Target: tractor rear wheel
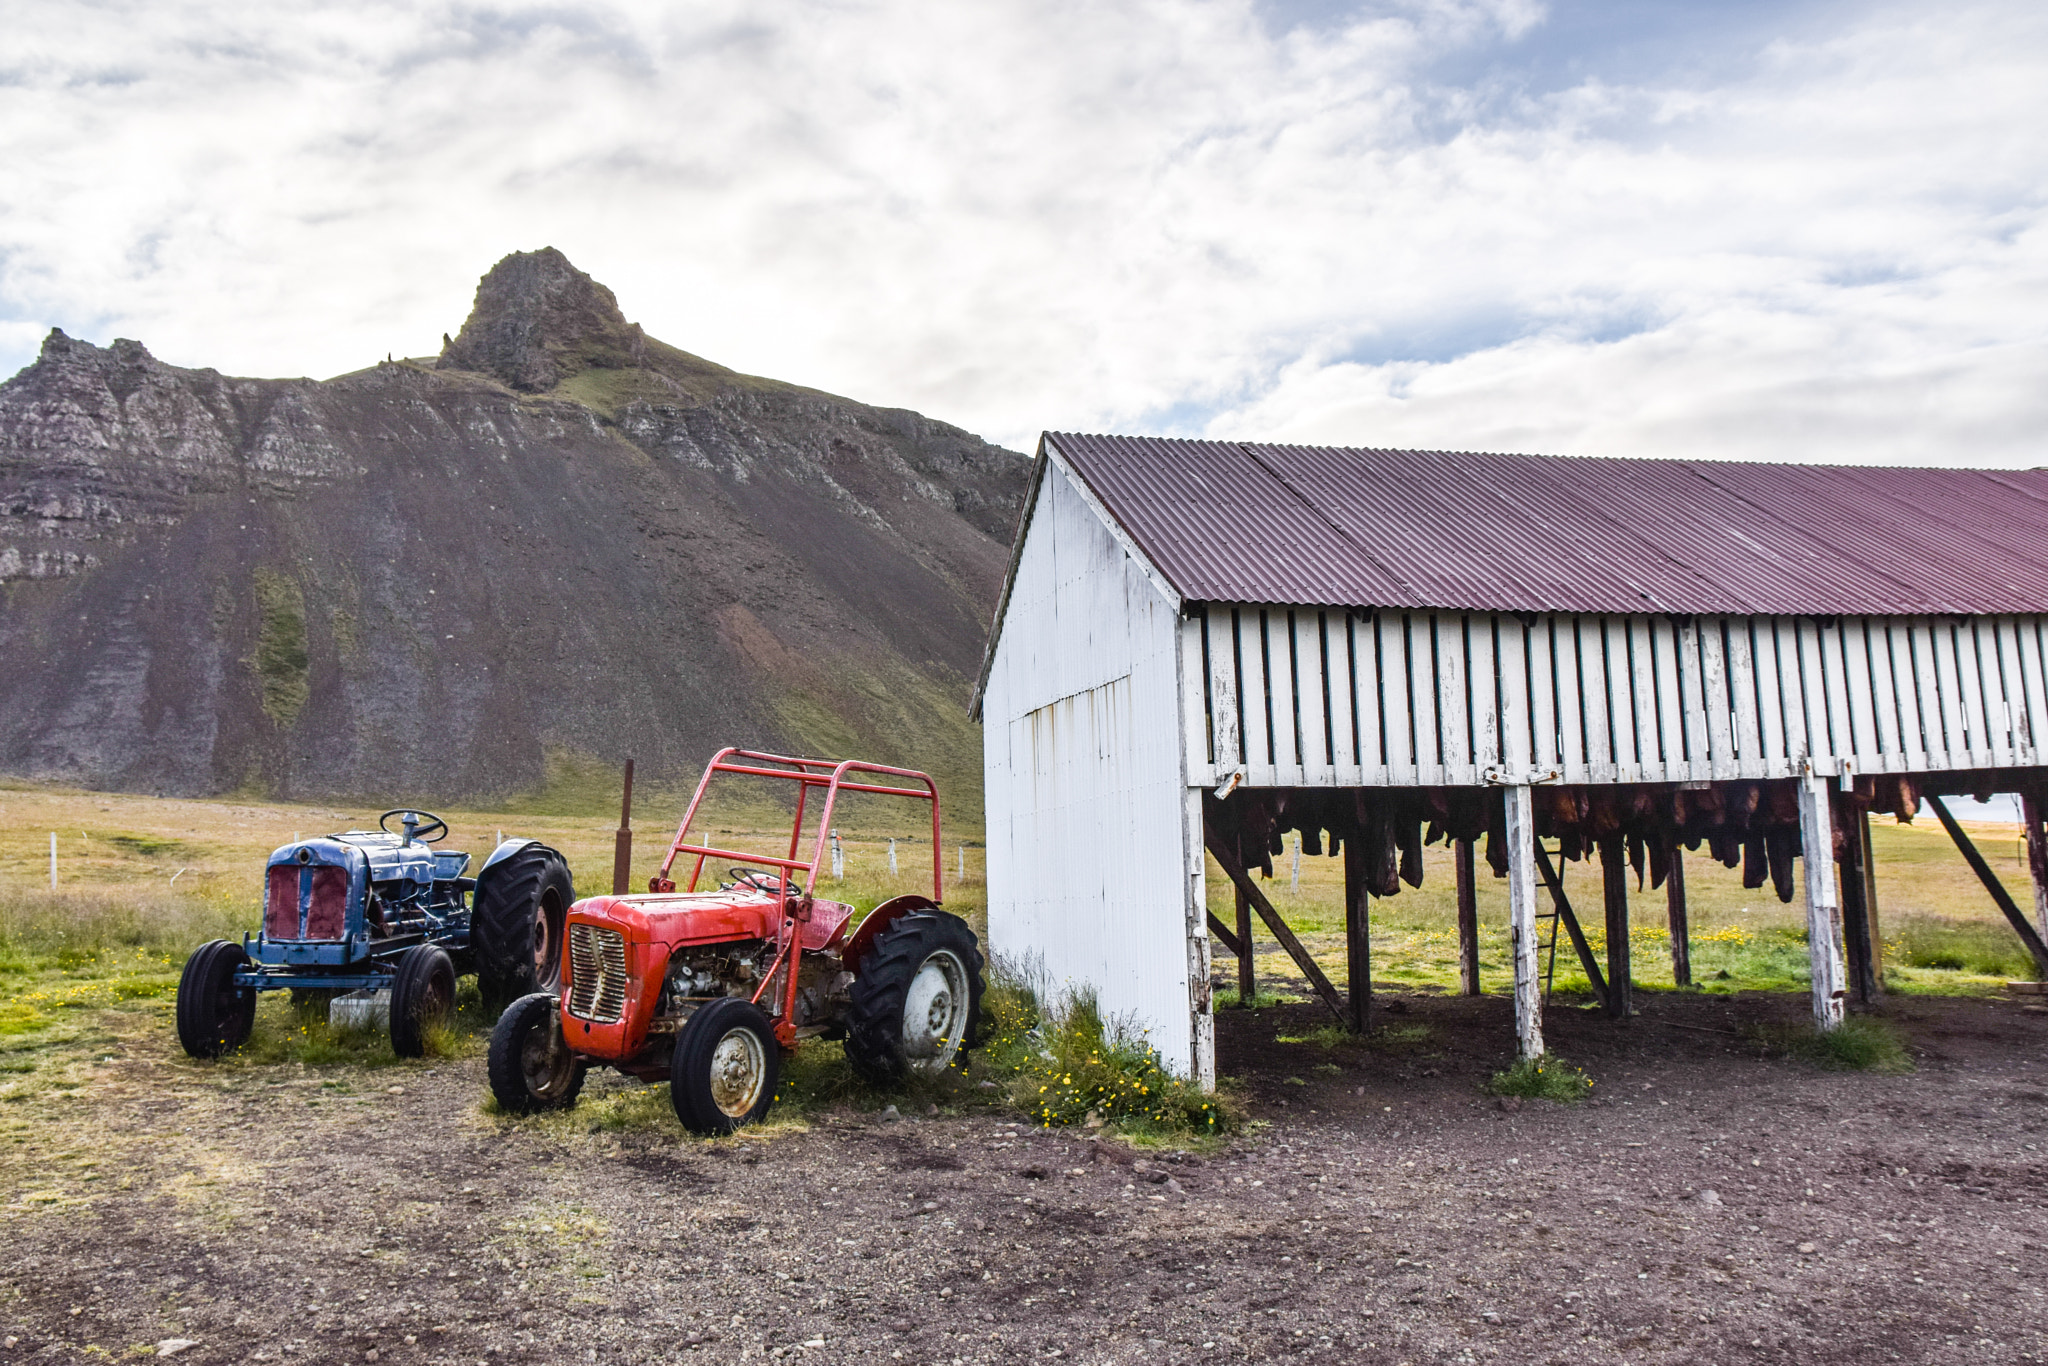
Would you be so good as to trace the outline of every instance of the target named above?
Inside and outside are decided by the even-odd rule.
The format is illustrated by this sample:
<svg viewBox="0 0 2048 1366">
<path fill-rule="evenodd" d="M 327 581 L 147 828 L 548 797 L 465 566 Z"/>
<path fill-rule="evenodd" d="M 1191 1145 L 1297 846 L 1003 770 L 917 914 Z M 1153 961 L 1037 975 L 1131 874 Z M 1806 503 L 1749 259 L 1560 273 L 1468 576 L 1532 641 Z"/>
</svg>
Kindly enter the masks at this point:
<svg viewBox="0 0 2048 1366">
<path fill-rule="evenodd" d="M 729 1134 L 740 1126 L 761 1121 L 775 1100 L 781 1053 L 769 1019 L 752 1001 L 730 996 L 704 1004 L 682 1025 L 671 1055 L 671 1101 L 680 1123 L 695 1134 L 710 1136 Z"/>
<path fill-rule="evenodd" d="M 442 948 L 432 945 L 417 945 L 401 956 L 392 987 L 389 1016 L 390 1037 L 394 1053 L 401 1057 L 423 1057 L 428 1034 L 437 1027 L 444 1027 L 453 1019 L 456 985 L 456 978 L 451 958 Z"/>
<path fill-rule="evenodd" d="M 486 1000 L 509 1000 L 537 991 L 559 991 L 562 978 L 566 914 L 576 895 L 564 856 L 544 845 L 530 844 L 480 874 L 471 919 L 471 944 L 477 965 L 480 989 Z"/>
<path fill-rule="evenodd" d="M 522 997 L 505 1008 L 491 1034 L 486 1067 L 491 1090 L 501 1109 L 511 1114 L 524 1115 L 573 1107 L 584 1080 L 585 1067 L 563 1039 L 557 998 L 553 993 L 541 992 Z"/>
<path fill-rule="evenodd" d="M 215 1058 L 240 1046 L 249 1037 L 253 1024 L 257 994 L 253 988 L 236 984 L 233 975 L 250 961 L 242 945 L 217 939 L 204 944 L 192 953 L 184 967 L 176 1000 L 176 1025 L 181 1046 L 193 1058 Z"/>
<path fill-rule="evenodd" d="M 850 993 L 844 1052 L 855 1072 L 872 1086 L 895 1086 L 914 1074 L 941 1075 L 969 1044 L 984 990 L 983 961 L 974 933 L 964 920 L 943 911 L 923 910 L 906 913 L 878 936 L 859 962 Z"/>
</svg>

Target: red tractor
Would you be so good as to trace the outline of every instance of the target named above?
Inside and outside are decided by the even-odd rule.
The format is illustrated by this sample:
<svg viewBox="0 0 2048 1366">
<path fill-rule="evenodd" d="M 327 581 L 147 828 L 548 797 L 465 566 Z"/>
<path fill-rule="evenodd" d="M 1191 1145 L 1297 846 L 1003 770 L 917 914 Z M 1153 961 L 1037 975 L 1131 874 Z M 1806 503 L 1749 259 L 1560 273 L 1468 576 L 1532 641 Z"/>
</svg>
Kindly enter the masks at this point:
<svg viewBox="0 0 2048 1366">
<path fill-rule="evenodd" d="M 559 993 L 528 994 L 505 1009 L 491 1036 L 487 1067 L 493 1095 L 507 1113 L 527 1114 L 571 1106 L 593 1061 L 646 1081 L 669 1080 L 674 1111 L 686 1129 L 719 1135 L 764 1118 L 775 1098 L 781 1053 L 812 1037 L 842 1038 L 850 1065 L 868 1082 L 884 1086 L 945 1070 L 970 1043 L 983 991 L 983 959 L 968 923 L 942 909 L 939 801 L 926 774 L 875 764 L 791 758 L 728 748 L 707 766 L 661 868 L 645 894 L 598 896 L 577 901 L 567 914 L 568 967 Z M 854 907 L 814 895 L 840 793 L 858 792 L 926 801 L 932 810 L 932 894 L 898 896 L 879 905 L 852 929 Z M 796 785 L 790 840 L 780 856 L 691 843 L 689 831 L 717 775 L 783 780 Z M 799 857 L 812 789 L 823 789 L 822 807 L 808 861 Z M 696 890 L 707 859 L 739 861 L 715 890 Z M 669 875 L 679 855 L 695 858 L 688 883 L 680 892 Z"/>
</svg>

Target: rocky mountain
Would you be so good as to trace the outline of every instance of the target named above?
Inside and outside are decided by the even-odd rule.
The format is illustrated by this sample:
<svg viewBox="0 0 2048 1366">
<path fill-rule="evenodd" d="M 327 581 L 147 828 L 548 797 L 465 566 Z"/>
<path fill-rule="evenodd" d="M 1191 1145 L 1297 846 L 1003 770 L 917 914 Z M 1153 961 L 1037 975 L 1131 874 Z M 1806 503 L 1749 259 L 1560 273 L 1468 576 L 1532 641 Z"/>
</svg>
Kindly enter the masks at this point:
<svg viewBox="0 0 2048 1366">
<path fill-rule="evenodd" d="M 389 362 L 326 381 L 240 379 L 162 364 L 135 340 L 100 348 L 52 331 L 37 361 L 0 387 L 0 772 L 136 791 L 484 801 L 541 789 L 551 772 L 636 757 L 649 778 L 682 780 L 722 743 L 879 758 L 930 769 L 979 817 L 979 744 L 964 712 L 1029 469 L 1024 458 L 943 423 L 725 369 L 643 335 L 606 289 L 549 249 L 506 257 L 482 279 L 471 316 L 437 359 Z"/>
</svg>

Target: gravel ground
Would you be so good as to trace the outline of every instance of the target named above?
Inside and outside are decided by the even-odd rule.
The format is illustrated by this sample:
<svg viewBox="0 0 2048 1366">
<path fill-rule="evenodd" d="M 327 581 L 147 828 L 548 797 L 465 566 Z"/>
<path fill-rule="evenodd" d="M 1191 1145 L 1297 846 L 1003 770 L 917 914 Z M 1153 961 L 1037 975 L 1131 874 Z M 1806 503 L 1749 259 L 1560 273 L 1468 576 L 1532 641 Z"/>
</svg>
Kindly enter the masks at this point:
<svg viewBox="0 0 2048 1366">
<path fill-rule="evenodd" d="M 384 1069 L 212 1068 L 183 1062 L 161 1030 L 127 1033 L 71 1098 L 35 1098 L 0 1162 L 0 1362 L 99 1360 L 171 1350 L 185 1361 L 505 1363 L 792 1360 L 883 1362 L 1320 1360 L 1379 1362 L 2006 1361 L 2048 1354 L 2043 1215 L 2048 1199 L 2048 1015 L 2005 1001 L 1910 999 L 1886 1007 L 1918 1055 L 1908 1075 L 1831 1074 L 1757 1053 L 1732 1032 L 1748 1021 L 1796 1018 L 1803 1002 L 1788 997 L 1651 997 L 1628 1025 L 1553 1008 L 1548 1037 L 1598 1081 L 1592 1102 L 1505 1107 L 1477 1091 L 1511 1037 L 1506 1001 L 1387 997 L 1390 1038 L 1364 1048 L 1276 1042 L 1320 1022 L 1313 1006 L 1224 1015 L 1219 1058 L 1261 1123 L 1230 1144 L 1186 1155 L 1021 1128 L 994 1111 L 900 1119 L 831 1112 L 759 1137 L 707 1143 L 686 1139 L 656 1104 L 592 1106 L 581 1117 L 518 1124 L 484 1115 L 479 1061 Z M 629 1083 L 593 1080 L 588 1097 Z"/>
</svg>

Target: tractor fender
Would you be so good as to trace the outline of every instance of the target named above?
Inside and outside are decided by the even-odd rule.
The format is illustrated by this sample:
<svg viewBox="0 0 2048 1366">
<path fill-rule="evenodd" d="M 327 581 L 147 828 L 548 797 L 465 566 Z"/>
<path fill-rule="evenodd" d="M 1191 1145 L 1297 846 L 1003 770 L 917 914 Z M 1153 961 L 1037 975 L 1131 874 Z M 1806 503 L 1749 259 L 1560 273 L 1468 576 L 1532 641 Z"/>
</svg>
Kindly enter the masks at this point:
<svg viewBox="0 0 2048 1366">
<path fill-rule="evenodd" d="M 938 904 L 928 897 L 916 894 L 906 894 L 891 899 L 875 907 L 857 928 L 842 954 L 842 961 L 846 970 L 858 974 L 860 961 L 872 946 L 873 942 L 897 920 L 913 911 L 938 909 Z"/>
<path fill-rule="evenodd" d="M 539 841 L 526 838 L 514 837 L 501 842 L 483 863 L 478 873 L 479 877 L 497 864 Z"/>
</svg>

